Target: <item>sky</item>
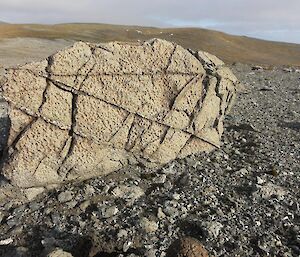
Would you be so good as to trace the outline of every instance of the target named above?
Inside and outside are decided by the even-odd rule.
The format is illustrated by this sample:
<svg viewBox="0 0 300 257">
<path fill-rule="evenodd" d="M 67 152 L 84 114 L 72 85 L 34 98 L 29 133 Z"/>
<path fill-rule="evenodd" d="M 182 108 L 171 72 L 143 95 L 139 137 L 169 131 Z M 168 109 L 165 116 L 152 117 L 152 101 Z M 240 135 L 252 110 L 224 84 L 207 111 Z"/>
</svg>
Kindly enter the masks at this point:
<svg viewBox="0 0 300 257">
<path fill-rule="evenodd" d="M 198 27 L 217 30 L 232 34 L 241 35 L 277 41 L 300 43 L 300 0 L 185 0 L 71 0 L 0 0 L 0 20 L 11 23 L 35 23 L 50 24 L 74 22 L 119 24 L 126 25 L 134 25 L 164 27 Z"/>
</svg>

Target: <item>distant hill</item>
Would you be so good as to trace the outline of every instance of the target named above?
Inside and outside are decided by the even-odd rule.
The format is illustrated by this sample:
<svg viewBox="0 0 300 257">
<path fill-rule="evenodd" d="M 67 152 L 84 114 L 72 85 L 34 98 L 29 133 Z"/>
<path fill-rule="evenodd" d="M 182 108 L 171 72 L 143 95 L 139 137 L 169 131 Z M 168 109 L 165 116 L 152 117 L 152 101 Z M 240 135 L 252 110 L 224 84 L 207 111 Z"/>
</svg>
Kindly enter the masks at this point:
<svg viewBox="0 0 300 257">
<path fill-rule="evenodd" d="M 160 28 L 132 26 L 127 26 L 103 24 L 88 24 L 75 23 L 71 24 L 46 25 L 30 24 L 0 24 L 0 39 L 6 38 L 27 37 L 49 39 L 58 39 L 79 40 L 95 42 L 120 41 L 129 41 L 146 40 L 152 38 L 160 38 L 176 42 L 187 48 L 207 51 L 216 55 L 228 63 L 238 62 L 245 63 L 267 65 L 275 65 L 300 66 L 300 45 L 295 44 L 267 41 L 241 36 L 235 36 L 216 31 L 196 28 L 168 28 L 164 29 Z"/>
</svg>

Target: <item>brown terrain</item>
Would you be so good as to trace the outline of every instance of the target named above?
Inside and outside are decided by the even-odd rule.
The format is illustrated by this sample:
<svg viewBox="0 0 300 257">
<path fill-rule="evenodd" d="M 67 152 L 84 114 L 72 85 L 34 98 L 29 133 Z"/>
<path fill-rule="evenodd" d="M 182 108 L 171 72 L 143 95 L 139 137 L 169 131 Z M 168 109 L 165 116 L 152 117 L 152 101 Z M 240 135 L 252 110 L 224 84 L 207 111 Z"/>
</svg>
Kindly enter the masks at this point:
<svg viewBox="0 0 300 257">
<path fill-rule="evenodd" d="M 8 24 L 4 23 L 0 25 L 0 65 L 6 66 L 16 63 L 10 59 L 17 56 L 21 59 L 27 56 L 31 59 L 45 57 L 59 49 L 64 45 L 70 45 L 75 41 L 101 42 L 118 41 L 135 41 L 139 40 L 143 41 L 153 38 L 159 38 L 175 42 L 188 49 L 208 51 L 228 63 L 232 63 L 237 62 L 251 64 L 257 64 L 269 66 L 300 66 L 300 45 L 296 44 L 274 42 L 256 39 L 243 36 L 235 36 L 216 31 L 196 28 L 162 28 L 97 24 L 81 24 L 77 23 L 71 24 L 46 25 L 28 24 Z M 8 62 L 4 63 L 5 59 L 9 56 Z"/>
</svg>

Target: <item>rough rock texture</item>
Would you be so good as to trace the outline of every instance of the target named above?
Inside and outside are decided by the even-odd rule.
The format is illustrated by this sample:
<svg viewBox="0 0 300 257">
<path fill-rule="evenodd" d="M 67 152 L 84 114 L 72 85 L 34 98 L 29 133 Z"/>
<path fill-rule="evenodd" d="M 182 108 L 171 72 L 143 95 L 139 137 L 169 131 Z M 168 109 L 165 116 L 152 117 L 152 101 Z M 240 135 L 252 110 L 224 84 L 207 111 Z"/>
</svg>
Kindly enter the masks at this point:
<svg viewBox="0 0 300 257">
<path fill-rule="evenodd" d="M 197 239 L 190 237 L 185 237 L 175 241 L 170 247 L 167 254 L 167 257 L 209 257 L 208 253 L 203 246 Z"/>
<path fill-rule="evenodd" d="M 4 97 L 9 104 L 10 129 L 6 159 L 3 168 L 3 174 L 15 186 L 28 189 L 37 188 L 42 191 L 42 187 L 74 180 L 81 180 L 109 173 L 130 164 L 138 163 L 148 167 L 157 167 L 176 158 L 181 158 L 191 154 L 211 150 L 220 146 L 220 138 L 223 131 L 223 120 L 234 99 L 238 81 L 228 68 L 216 57 L 204 52 L 191 52 L 176 44 L 161 40 L 155 39 L 141 44 L 127 44 L 115 42 L 104 44 L 92 44 L 80 42 L 51 56 L 46 60 L 36 63 L 27 64 L 7 71 L 5 82 L 2 86 Z M 32 196 L 36 192 L 28 191 L 28 195 Z"/>
</svg>

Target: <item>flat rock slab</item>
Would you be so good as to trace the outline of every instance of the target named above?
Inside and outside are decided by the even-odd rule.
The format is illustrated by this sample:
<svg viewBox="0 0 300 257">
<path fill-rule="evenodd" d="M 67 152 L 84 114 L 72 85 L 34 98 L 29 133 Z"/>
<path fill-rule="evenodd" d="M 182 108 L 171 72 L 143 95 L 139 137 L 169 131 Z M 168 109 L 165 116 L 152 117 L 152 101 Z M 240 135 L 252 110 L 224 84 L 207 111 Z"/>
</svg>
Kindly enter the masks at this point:
<svg viewBox="0 0 300 257">
<path fill-rule="evenodd" d="M 211 150 L 220 146 L 220 138 L 222 134 L 224 116 L 230 108 L 234 99 L 238 82 L 236 78 L 223 62 L 216 57 L 204 52 L 193 52 L 173 43 L 157 39 L 138 44 L 114 42 L 103 44 L 95 44 L 79 42 L 70 47 L 59 52 L 40 62 L 28 64 L 8 70 L 2 86 L 3 96 L 9 104 L 10 134 L 8 138 L 6 154 L 2 172 L 12 186 L 27 189 L 37 188 L 104 175 L 130 164 L 140 164 L 150 167 L 157 167 L 177 158 L 182 158 L 188 155 Z"/>
</svg>

